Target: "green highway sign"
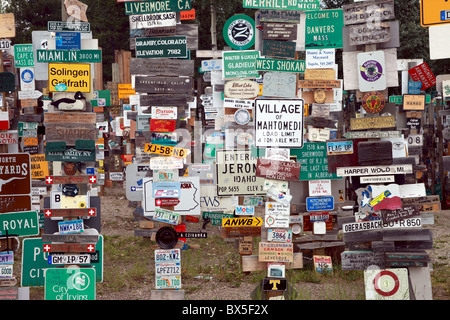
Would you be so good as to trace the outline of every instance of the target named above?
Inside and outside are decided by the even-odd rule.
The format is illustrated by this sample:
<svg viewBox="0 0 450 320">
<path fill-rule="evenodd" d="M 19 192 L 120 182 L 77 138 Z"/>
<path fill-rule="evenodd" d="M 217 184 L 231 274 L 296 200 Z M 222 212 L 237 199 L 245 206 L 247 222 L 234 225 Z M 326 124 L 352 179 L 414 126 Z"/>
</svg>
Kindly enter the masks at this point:
<svg viewBox="0 0 450 320">
<path fill-rule="evenodd" d="M 9 235 L 26 236 L 32 236 L 39 235 L 39 230 L 38 215 L 37 211 L 27 211 L 23 212 L 6 213 L 0 214 L 0 235 L 6 235 L 7 232 Z"/>
<path fill-rule="evenodd" d="M 344 25 L 343 13 L 343 9 L 330 9 L 326 10 L 306 11 L 305 32 L 305 49 L 316 49 L 339 48 L 343 48 L 343 38 L 342 29 Z"/>
<path fill-rule="evenodd" d="M 102 63 L 102 51 L 98 49 L 90 50 L 48 50 L 36 49 L 37 58 L 37 62 L 40 63 L 98 63 Z"/>
<path fill-rule="evenodd" d="M 14 63 L 16 68 L 25 67 L 34 67 L 34 61 L 33 48 L 32 44 L 16 44 L 18 45 L 14 45 Z"/>
<path fill-rule="evenodd" d="M 293 1 L 289 0 L 275 0 L 271 1 L 261 0 L 243 0 L 243 8 L 260 9 L 287 10 L 299 10 L 303 11 L 308 10 L 320 10 L 320 5 L 319 0 L 297 0 Z"/>
<path fill-rule="evenodd" d="M 223 79 L 235 79 L 256 78 L 260 78 L 259 73 L 256 68 L 256 61 L 260 55 L 260 51 L 250 50 L 238 50 L 234 51 L 225 51 L 222 53 L 223 57 Z"/>
<path fill-rule="evenodd" d="M 52 269 L 47 269 L 45 277 L 45 300 L 95 300 L 96 292 L 95 269 L 91 268 L 56 268 Z"/>
<path fill-rule="evenodd" d="M 22 256 L 21 281 L 21 287 L 44 286 L 45 280 L 45 270 L 60 267 L 57 265 L 48 264 L 48 259 L 49 253 L 43 252 L 43 247 L 44 243 L 41 238 L 27 238 L 23 240 Z M 103 245 L 103 237 L 101 234 L 95 247 L 97 252 L 93 253 L 90 253 L 91 257 L 91 263 L 86 265 L 95 269 L 96 273 L 96 282 L 103 282 L 103 254 L 104 250 Z"/>
<path fill-rule="evenodd" d="M 160 1 L 133 1 L 125 2 L 125 14 L 130 15 L 145 14 L 152 13 L 173 12 L 188 11 L 192 9 L 191 0 L 162 0 Z"/>
<path fill-rule="evenodd" d="M 274 59 L 256 58 L 256 69 L 259 71 L 270 71 L 283 72 L 304 73 L 305 71 L 305 60 L 288 60 Z"/>
<path fill-rule="evenodd" d="M 403 104 L 403 97 L 402 95 L 398 95 L 396 96 L 389 96 L 389 103 L 402 104 Z M 427 94 L 425 97 L 425 103 L 431 103 L 431 95 Z"/>
</svg>

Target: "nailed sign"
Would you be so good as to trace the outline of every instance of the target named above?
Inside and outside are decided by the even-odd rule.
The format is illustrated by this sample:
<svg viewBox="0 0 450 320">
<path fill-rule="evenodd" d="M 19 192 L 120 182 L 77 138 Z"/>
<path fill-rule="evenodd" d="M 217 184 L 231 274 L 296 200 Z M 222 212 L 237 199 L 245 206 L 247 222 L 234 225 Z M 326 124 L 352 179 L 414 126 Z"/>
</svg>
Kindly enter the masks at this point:
<svg viewBox="0 0 450 320">
<path fill-rule="evenodd" d="M 130 29 L 152 28 L 157 27 L 161 27 L 176 26 L 176 12 L 168 12 L 166 13 L 143 14 L 137 15 L 130 15 L 129 17 Z"/>
<path fill-rule="evenodd" d="M 259 255 L 258 260 L 268 262 L 293 262 L 293 243 L 263 242 L 259 242 Z"/>
<path fill-rule="evenodd" d="M 61 64 L 49 63 L 49 74 L 48 79 L 50 92 L 90 92 L 91 88 L 91 75 L 90 64 L 82 64 L 78 63 L 74 64 Z"/>
<path fill-rule="evenodd" d="M 306 48 L 320 49 L 325 48 L 343 48 L 343 42 L 342 32 L 343 22 L 343 9 L 326 9 L 328 10 L 306 11 L 305 44 Z"/>
<path fill-rule="evenodd" d="M 257 163 L 256 176 L 260 177 L 264 177 L 268 179 L 284 180 L 291 181 L 298 181 L 300 176 L 300 168 L 301 164 L 295 162 L 283 161 L 272 160 L 268 159 L 258 158 Z"/>
<path fill-rule="evenodd" d="M 353 130 L 372 129 L 391 128 L 395 128 L 396 126 L 395 116 L 380 116 L 376 117 L 354 118 L 350 118 L 350 129 Z"/>
<path fill-rule="evenodd" d="M 365 24 L 369 21 L 375 17 L 381 21 L 388 20 L 395 18 L 394 5 L 394 0 L 376 0 L 378 1 L 362 2 L 356 2 L 352 4 L 346 5 L 343 6 L 344 22 L 345 25 L 358 24 Z"/>
<path fill-rule="evenodd" d="M 39 230 L 38 215 L 37 211 L 24 211 L 26 212 L 4 213 L 0 214 L 0 235 L 4 235 L 8 233 L 9 235 L 26 236 L 32 236 L 39 235 Z"/>
<path fill-rule="evenodd" d="M 60 50 L 40 49 L 36 50 L 38 64 L 39 63 L 47 63 L 51 62 L 58 63 L 102 63 L 102 51 L 97 49 L 93 50 Z"/>
<path fill-rule="evenodd" d="M 361 176 L 368 175 L 403 174 L 408 174 L 413 172 L 411 164 L 404 164 L 402 165 L 380 166 L 371 166 L 349 167 L 340 167 L 336 169 L 336 174 L 341 177 L 344 176 Z"/>
<path fill-rule="evenodd" d="M 31 194 L 31 182 L 30 159 L 30 155 L 25 153 L 19 154 L 0 154 L 0 195 Z"/>
<path fill-rule="evenodd" d="M 263 25 L 263 40 L 287 40 L 292 41 L 297 39 L 297 24 L 291 23 L 286 23 L 265 22 Z"/>
<path fill-rule="evenodd" d="M 194 77 L 194 60 L 187 60 L 165 59 L 153 59 L 149 60 L 144 58 L 130 58 L 130 73 L 133 74 L 152 75 L 177 76 L 181 76 Z"/>
<path fill-rule="evenodd" d="M 69 124 L 46 124 L 45 134 L 47 142 L 65 141 L 67 145 L 75 146 L 76 140 L 97 140 L 97 130 L 93 124 L 77 124 L 73 125 Z"/>
<path fill-rule="evenodd" d="M 135 89 L 137 92 L 166 94 L 166 93 L 183 94 L 192 94 L 194 90 L 194 82 L 192 78 L 170 77 L 145 77 L 137 76 L 135 80 Z"/>
<path fill-rule="evenodd" d="M 187 36 L 173 36 L 171 37 L 164 37 L 142 38 L 136 38 L 136 58 L 187 58 Z"/>
<path fill-rule="evenodd" d="M 225 79 L 235 79 L 254 78 L 258 78 L 260 77 L 255 67 L 257 58 L 259 59 L 260 51 L 248 50 L 244 50 L 242 51 L 223 51 L 222 56 L 223 64 L 222 73 L 223 71 L 222 78 Z"/>
<path fill-rule="evenodd" d="M 125 14 L 128 15 L 143 14 L 161 12 L 170 12 L 174 11 L 176 12 L 183 11 L 187 11 L 192 9 L 191 0 L 185 0 L 181 1 L 177 0 L 165 0 L 163 1 L 129 1 L 125 2 Z"/>
<path fill-rule="evenodd" d="M 304 101 L 301 99 L 256 99 L 255 106 L 255 145 L 258 147 L 274 147 L 299 148 L 303 148 L 303 115 Z"/>
</svg>

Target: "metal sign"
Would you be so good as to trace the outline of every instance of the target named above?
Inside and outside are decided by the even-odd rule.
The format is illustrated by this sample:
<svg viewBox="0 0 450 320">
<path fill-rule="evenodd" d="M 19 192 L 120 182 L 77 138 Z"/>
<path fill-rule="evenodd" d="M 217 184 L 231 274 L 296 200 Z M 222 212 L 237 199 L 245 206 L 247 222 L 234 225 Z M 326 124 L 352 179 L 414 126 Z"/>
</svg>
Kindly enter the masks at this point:
<svg viewBox="0 0 450 320">
<path fill-rule="evenodd" d="M 90 31 L 90 23 L 86 22 L 79 21 L 75 22 L 75 21 L 70 22 L 54 21 L 48 21 L 47 24 L 47 28 L 49 32 L 55 32 L 68 31 L 85 33 L 89 33 Z"/>
<path fill-rule="evenodd" d="M 88 183 L 92 184 L 97 183 L 97 176 L 95 175 L 75 175 L 71 176 L 47 176 L 45 177 L 45 181 L 47 185 L 54 184 L 84 184 Z"/>
<path fill-rule="evenodd" d="M 222 54 L 223 65 L 222 72 L 222 78 L 226 80 L 233 79 L 258 78 L 261 77 L 255 67 L 256 65 L 256 61 L 260 55 L 260 51 L 244 50 L 242 51 L 223 51 Z"/>
<path fill-rule="evenodd" d="M 243 0 L 243 8 L 260 9 L 265 9 L 288 10 L 298 10 L 302 11 L 307 10 L 316 10 L 320 9 L 320 5 L 318 0 L 303 0 L 291 1 L 277 0 L 273 1 L 255 0 Z"/>
<path fill-rule="evenodd" d="M 242 14 L 236 14 L 225 22 L 223 29 L 223 36 L 225 41 L 232 49 L 239 50 L 244 50 L 248 49 L 254 45 L 255 41 L 255 21 L 250 17 L 246 15 Z"/>
<path fill-rule="evenodd" d="M 136 38 L 136 58 L 187 58 L 187 36 L 173 36 L 171 37 L 165 37 L 143 38 Z"/>
<path fill-rule="evenodd" d="M 87 93 L 91 91 L 91 75 L 90 64 L 61 64 L 49 63 L 49 68 L 48 66 L 49 74 L 48 78 L 49 84 L 49 88 L 50 92 L 83 92 Z"/>
<path fill-rule="evenodd" d="M 91 268 L 55 268 L 47 270 L 45 277 L 45 300 L 95 300 L 96 294 L 96 280 L 95 282 L 96 274 L 95 269 Z"/>
<path fill-rule="evenodd" d="M 265 194 L 264 187 L 264 179 L 256 176 L 257 159 L 251 156 L 251 150 L 216 150 L 216 163 L 217 195 L 221 196 L 244 195 L 250 195 Z"/>
<path fill-rule="evenodd" d="M 81 48 L 81 34 L 78 32 L 56 32 L 55 35 L 55 41 L 56 49 L 59 50 L 80 50 Z"/>
<path fill-rule="evenodd" d="M 163 1 L 129 1 L 125 2 L 125 14 L 128 15 L 145 14 L 150 13 L 165 12 L 169 12 L 176 11 L 174 12 L 184 11 L 188 11 L 192 9 L 191 0 L 185 0 L 181 1 L 177 0 L 167 0 Z"/>
<path fill-rule="evenodd" d="M 450 3 L 444 0 L 435 1 L 431 0 L 420 0 L 420 19 L 422 27 L 428 27 L 438 25 L 446 24 L 450 23 L 449 15 L 448 13 L 450 9 Z"/>
<path fill-rule="evenodd" d="M 423 63 L 408 70 L 409 75 L 410 75 L 414 82 L 415 81 L 421 81 L 422 85 L 421 90 L 425 90 L 431 87 L 436 84 L 436 78 L 429 67 L 425 61 L 424 63 Z"/>
<path fill-rule="evenodd" d="M 23 211 L 25 212 L 4 213 L 0 214 L 0 235 L 5 235 L 5 234 L 21 236 L 34 236 L 39 234 L 39 230 L 38 215 L 37 211 Z"/>
<path fill-rule="evenodd" d="M 303 99 L 270 99 L 258 98 L 255 102 L 255 146 L 260 147 L 272 147 L 299 148 L 303 148 L 303 113 L 304 103 Z"/>
<path fill-rule="evenodd" d="M 82 218 L 77 220 L 61 221 L 58 224 L 59 233 L 62 234 L 66 234 L 79 233 L 84 231 L 84 226 Z"/>
<path fill-rule="evenodd" d="M 292 41 L 266 40 L 263 41 L 262 54 L 263 56 L 267 56 L 283 58 L 295 58 L 296 42 Z"/>
<path fill-rule="evenodd" d="M 284 72 L 305 73 L 305 60 L 288 60 L 274 59 L 256 58 L 256 71 L 271 71 Z"/>
<path fill-rule="evenodd" d="M 308 11 L 306 12 L 305 33 L 305 49 L 343 48 L 343 42 L 342 29 L 344 25 L 343 16 L 343 9 L 325 9 L 327 10 Z"/>
<path fill-rule="evenodd" d="M 33 48 L 32 44 L 16 44 L 18 45 L 14 45 L 14 64 L 16 68 L 25 67 L 34 67 L 34 57 Z"/>
<path fill-rule="evenodd" d="M 0 195 L 6 195 L 31 194 L 31 182 L 30 155 L 25 153 L 13 154 L 0 154 Z"/>
<path fill-rule="evenodd" d="M 306 210 L 309 211 L 330 211 L 334 210 L 334 197 L 332 196 L 327 196 L 325 197 L 307 197 L 306 200 Z"/>
<path fill-rule="evenodd" d="M 244 218 L 223 218 L 222 221 L 222 227 L 226 228 L 227 227 L 261 227 L 263 223 L 263 219 L 258 217 L 248 217 Z"/>
<path fill-rule="evenodd" d="M 374 51 L 370 52 L 357 53 L 358 72 L 359 90 L 362 92 L 377 91 L 381 91 L 386 89 L 386 74 L 387 74 L 385 62 L 385 55 L 384 51 Z"/>
<path fill-rule="evenodd" d="M 190 152 L 190 150 L 188 149 L 179 148 L 168 146 L 159 145 L 153 144 L 145 144 L 145 152 L 148 153 L 161 155 L 170 156 L 181 158 L 186 158 Z"/>
<path fill-rule="evenodd" d="M 87 50 L 53 50 L 47 49 L 43 50 L 37 48 L 36 53 L 37 62 L 40 63 L 102 63 L 102 51 L 97 49 Z"/>
<path fill-rule="evenodd" d="M 341 177 L 346 176 L 360 176 L 393 174 L 408 174 L 413 172 L 411 164 L 405 164 L 401 165 L 381 166 L 371 166 L 349 167 L 341 167 L 336 169 L 336 174 Z"/>
</svg>

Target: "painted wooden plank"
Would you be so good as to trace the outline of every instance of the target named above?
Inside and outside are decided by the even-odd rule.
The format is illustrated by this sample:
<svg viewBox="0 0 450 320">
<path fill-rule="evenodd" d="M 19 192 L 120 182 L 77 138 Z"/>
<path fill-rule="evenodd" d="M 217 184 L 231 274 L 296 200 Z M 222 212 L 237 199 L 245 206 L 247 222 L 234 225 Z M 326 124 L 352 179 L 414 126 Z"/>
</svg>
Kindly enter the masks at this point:
<svg viewBox="0 0 450 320">
<path fill-rule="evenodd" d="M 263 262 L 258 260 L 258 255 L 250 255 L 248 256 L 242 256 L 242 271 L 245 272 L 250 272 L 254 271 L 267 270 L 267 262 Z M 286 269 L 299 269 L 303 268 L 303 254 L 300 252 L 298 252 L 293 254 L 293 262 L 289 263 L 290 262 L 286 263 L 285 264 Z"/>
</svg>

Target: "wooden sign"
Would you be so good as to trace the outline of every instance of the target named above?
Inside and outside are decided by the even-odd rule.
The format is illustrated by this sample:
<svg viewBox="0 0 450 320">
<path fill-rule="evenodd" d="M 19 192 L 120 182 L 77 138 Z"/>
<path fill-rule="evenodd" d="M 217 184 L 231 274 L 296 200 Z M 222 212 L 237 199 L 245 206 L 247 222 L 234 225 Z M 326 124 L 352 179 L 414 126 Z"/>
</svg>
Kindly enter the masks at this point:
<svg viewBox="0 0 450 320">
<path fill-rule="evenodd" d="M 157 13 L 149 14 L 129 15 L 129 21 L 130 29 L 152 28 L 157 27 L 176 26 L 176 12 L 169 12 L 167 13 Z"/>
<path fill-rule="evenodd" d="M 68 145 L 74 146 L 77 140 L 97 140 L 97 132 L 96 127 L 92 124 L 52 124 L 50 123 L 45 125 L 45 134 L 47 142 L 53 142 L 64 141 Z"/>
<path fill-rule="evenodd" d="M 345 167 L 337 168 L 336 171 L 337 176 L 343 177 L 344 176 L 362 176 L 366 175 L 395 174 L 408 174 L 413 172 L 411 164 L 407 164 L 403 165 L 379 166 L 372 166 L 350 167 Z"/>
<path fill-rule="evenodd" d="M 136 56 L 138 58 L 187 58 L 187 36 L 171 36 L 169 37 L 156 37 L 140 38 L 136 38 L 135 44 Z"/>
<path fill-rule="evenodd" d="M 262 47 L 262 55 L 265 56 L 275 57 L 282 58 L 295 58 L 296 42 L 290 41 L 267 40 L 264 40 Z"/>
<path fill-rule="evenodd" d="M 32 210 L 31 196 L 29 195 L 6 195 L 4 196 L 0 196 L 0 214 L 2 213 L 15 212 L 28 211 Z"/>
<path fill-rule="evenodd" d="M 25 153 L 14 154 L 13 152 L 8 154 L 0 154 L 0 195 L 6 195 L 31 194 L 31 178 L 30 155 Z"/>
<path fill-rule="evenodd" d="M 340 88 L 341 84 L 341 80 L 326 80 L 313 79 L 309 80 L 299 80 L 297 85 L 301 88 L 307 89 L 324 88 L 328 88 L 326 89 L 333 88 Z M 308 70 L 310 69 L 305 69 Z"/>
<path fill-rule="evenodd" d="M 407 205 L 409 206 L 405 206 L 400 209 L 390 210 L 382 209 L 381 211 L 381 215 L 384 223 L 386 223 L 403 219 L 420 215 L 420 213 L 417 206 L 415 205 Z"/>
<path fill-rule="evenodd" d="M 56 184 L 80 184 L 97 183 L 97 176 L 95 175 L 74 175 L 70 176 L 48 176 L 44 179 L 47 185 Z"/>
<path fill-rule="evenodd" d="M 91 112 L 56 112 L 52 113 L 46 112 L 44 115 L 44 122 L 45 124 L 49 123 L 53 124 L 57 123 L 78 124 L 85 124 L 87 123 L 92 124 L 96 124 L 96 114 Z"/>
<path fill-rule="evenodd" d="M 194 83 L 192 78 L 170 77 L 149 77 L 135 76 L 135 90 L 139 92 L 152 94 L 151 93 L 165 94 L 169 93 L 178 94 L 192 94 L 194 89 Z"/>
<path fill-rule="evenodd" d="M 378 113 L 382 111 L 385 107 L 386 103 L 386 100 L 383 93 L 375 91 L 370 91 L 366 93 L 365 93 L 362 98 L 362 105 L 365 111 L 369 113 Z"/>
<path fill-rule="evenodd" d="M 307 80 L 335 80 L 336 78 L 336 71 L 333 69 L 305 69 L 305 74 L 304 79 Z"/>
<path fill-rule="evenodd" d="M 139 75 L 160 76 L 175 76 L 194 77 L 194 60 L 160 59 L 151 59 L 151 60 L 143 58 L 130 58 L 130 73 Z"/>
<path fill-rule="evenodd" d="M 44 212 L 44 216 L 47 217 L 63 217 L 67 218 L 84 217 L 94 217 L 97 215 L 96 212 L 96 208 L 65 208 L 61 209 L 45 209 Z"/>
<path fill-rule="evenodd" d="M 258 261 L 273 262 L 293 262 L 293 244 L 291 243 L 264 242 L 259 242 L 259 254 Z"/>
<path fill-rule="evenodd" d="M 353 130 L 374 129 L 391 128 L 395 128 L 396 126 L 395 116 L 380 116 L 376 117 L 354 118 L 350 118 L 350 129 Z"/>
<path fill-rule="evenodd" d="M 300 176 L 300 170 L 301 164 L 295 162 L 283 161 L 272 160 L 268 159 L 258 158 L 257 161 L 256 177 L 264 177 L 268 179 L 272 179 L 290 181 L 298 181 Z"/>
<path fill-rule="evenodd" d="M 45 243 L 43 245 L 43 251 L 46 252 L 51 252 L 72 253 L 91 252 L 95 252 L 95 244 L 93 243 L 53 243 L 49 244 Z"/>
<path fill-rule="evenodd" d="M 16 87 L 15 86 L 15 77 L 14 73 L 8 72 L 1 72 L 0 75 L 0 92 L 6 92 L 15 91 Z"/>
<path fill-rule="evenodd" d="M 193 102 L 194 97 L 192 95 L 182 94 L 151 94 L 149 95 L 139 95 L 140 103 L 140 107 L 153 106 L 186 106 L 188 102 Z"/>
<path fill-rule="evenodd" d="M 344 137 L 350 139 L 372 138 L 400 138 L 401 136 L 401 132 L 399 131 L 357 131 L 353 132 L 348 132 L 344 133 Z"/>
<path fill-rule="evenodd" d="M 363 24 L 353 25 L 348 28 L 349 35 L 349 44 L 353 46 L 360 45 L 370 44 L 381 43 L 387 42 L 391 40 L 391 22 L 379 22 L 381 23 L 371 24 L 369 28 L 369 23 Z"/>
<path fill-rule="evenodd" d="M 356 2 L 352 4 L 347 5 L 343 5 L 344 21 L 344 25 L 361 24 L 366 24 L 369 18 L 375 15 L 380 21 L 389 20 L 395 18 L 394 4 L 394 0 L 375 0 L 377 1 L 365 2 Z"/>
<path fill-rule="evenodd" d="M 16 35 L 15 20 L 14 13 L 4 13 L 0 14 L 0 37 L 3 38 L 14 38 Z"/>
<path fill-rule="evenodd" d="M 224 92 L 225 96 L 230 98 L 243 99 L 251 99 L 257 97 L 260 92 L 260 87 L 256 81 L 246 80 L 232 80 L 225 83 Z"/>
<path fill-rule="evenodd" d="M 239 239 L 239 254 L 242 255 L 250 255 L 252 254 L 253 244 L 253 237 L 249 236 L 240 236 Z"/>
<path fill-rule="evenodd" d="M 220 236 L 223 238 L 234 238 L 248 236 L 253 237 L 257 237 L 261 236 L 261 227 L 224 227 L 226 228 L 221 228 L 220 232 Z"/>
<path fill-rule="evenodd" d="M 263 22 L 280 22 L 296 24 L 300 23 L 300 17 L 301 13 L 297 11 L 289 10 L 280 10 L 262 9 L 264 10 L 260 10 L 260 21 Z"/>
<path fill-rule="evenodd" d="M 392 141 L 368 141 L 366 142 L 358 142 L 358 164 L 363 165 L 389 165 L 393 163 Z"/>
<path fill-rule="evenodd" d="M 425 110 L 425 95 L 420 95 L 407 94 L 403 95 L 403 109 L 404 111 L 409 110 Z"/>
<path fill-rule="evenodd" d="M 364 270 L 371 265 L 376 265 L 380 267 L 380 268 L 384 268 L 384 256 L 383 252 L 361 251 L 345 251 L 341 253 L 342 270 Z"/>
<path fill-rule="evenodd" d="M 255 102 L 255 146 L 260 147 L 272 147 L 299 148 L 303 148 L 303 115 L 304 101 L 301 99 L 262 99 L 258 98 Z M 277 120 L 273 120 L 275 115 Z"/>
<path fill-rule="evenodd" d="M 263 40 L 281 40 L 292 41 L 297 40 L 297 24 L 291 23 L 283 23 L 267 22 L 263 22 Z"/>
</svg>

